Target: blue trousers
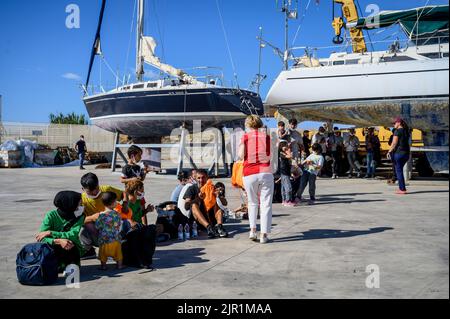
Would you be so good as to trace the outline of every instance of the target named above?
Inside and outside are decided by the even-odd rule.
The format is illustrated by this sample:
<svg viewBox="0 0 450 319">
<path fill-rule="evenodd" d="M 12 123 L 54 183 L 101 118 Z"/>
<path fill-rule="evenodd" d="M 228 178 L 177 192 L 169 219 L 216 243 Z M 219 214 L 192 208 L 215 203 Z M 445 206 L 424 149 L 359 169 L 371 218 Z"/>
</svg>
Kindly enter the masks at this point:
<svg viewBox="0 0 450 319">
<path fill-rule="evenodd" d="M 81 153 L 79 153 L 80 167 L 81 169 L 83 166 L 83 165 L 85 157 L 85 153 L 83 152 Z"/>
<path fill-rule="evenodd" d="M 374 176 L 375 174 L 375 168 L 376 164 L 374 160 L 374 153 L 369 151 L 367 154 L 367 171 L 366 175 L 369 176 Z"/>
<path fill-rule="evenodd" d="M 404 165 L 409 161 L 409 154 L 403 154 L 395 153 L 394 155 L 394 159 L 395 169 L 399 185 L 399 189 L 402 191 L 406 191 L 405 178 L 404 179 L 403 169 Z"/>
<path fill-rule="evenodd" d="M 282 201 L 284 202 L 288 202 L 292 201 L 292 187 L 291 183 L 290 176 L 281 174 L 281 185 Z"/>
<path fill-rule="evenodd" d="M 301 180 L 300 188 L 297 193 L 297 198 L 302 198 L 303 193 L 305 190 L 307 185 L 309 185 L 309 191 L 310 199 L 315 201 L 316 183 L 317 176 L 305 170 L 302 175 Z"/>
</svg>

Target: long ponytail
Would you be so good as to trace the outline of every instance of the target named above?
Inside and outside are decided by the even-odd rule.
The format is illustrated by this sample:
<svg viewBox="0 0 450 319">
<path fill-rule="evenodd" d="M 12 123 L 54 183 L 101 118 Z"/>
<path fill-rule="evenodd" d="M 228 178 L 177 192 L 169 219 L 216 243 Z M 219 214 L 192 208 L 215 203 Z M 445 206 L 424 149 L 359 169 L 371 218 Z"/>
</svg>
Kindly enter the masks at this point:
<svg viewBox="0 0 450 319">
<path fill-rule="evenodd" d="M 407 123 L 402 119 L 400 122 L 400 123 L 404 130 L 408 135 L 408 139 L 410 138 L 412 131 Z"/>
</svg>

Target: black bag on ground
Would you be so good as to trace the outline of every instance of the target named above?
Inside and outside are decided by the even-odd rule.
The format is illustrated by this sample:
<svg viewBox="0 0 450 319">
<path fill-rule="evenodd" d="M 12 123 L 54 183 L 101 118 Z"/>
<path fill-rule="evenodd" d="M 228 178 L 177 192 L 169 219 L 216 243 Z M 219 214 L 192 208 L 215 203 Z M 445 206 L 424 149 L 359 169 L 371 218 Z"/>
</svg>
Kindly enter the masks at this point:
<svg viewBox="0 0 450 319">
<path fill-rule="evenodd" d="M 148 265 L 152 264 L 156 245 L 156 229 L 155 225 L 146 225 L 138 224 L 139 226 L 132 230 L 127 233 L 126 237 L 126 241 L 122 243 L 123 263 L 128 266 L 135 267 L 139 267 Z"/>
<path fill-rule="evenodd" d="M 24 246 L 17 255 L 16 262 L 16 271 L 18 280 L 21 284 L 37 286 L 50 285 L 56 282 L 58 278 L 58 261 L 52 247 L 46 243 L 32 243 Z"/>
</svg>

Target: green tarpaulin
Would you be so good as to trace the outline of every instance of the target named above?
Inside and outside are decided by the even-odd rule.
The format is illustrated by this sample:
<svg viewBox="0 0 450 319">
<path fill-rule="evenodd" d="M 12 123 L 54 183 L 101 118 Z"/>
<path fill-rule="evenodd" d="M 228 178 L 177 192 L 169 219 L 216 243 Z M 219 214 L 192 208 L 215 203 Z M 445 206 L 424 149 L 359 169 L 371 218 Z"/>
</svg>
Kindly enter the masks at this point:
<svg viewBox="0 0 450 319">
<path fill-rule="evenodd" d="M 429 6 L 399 11 L 383 11 L 376 15 L 359 19 L 356 25 L 350 26 L 365 29 L 382 28 L 390 26 L 394 24 L 400 24 L 409 37 L 413 38 L 420 37 L 440 32 L 446 30 L 448 31 L 449 25 L 449 5 L 443 5 L 439 6 Z"/>
</svg>

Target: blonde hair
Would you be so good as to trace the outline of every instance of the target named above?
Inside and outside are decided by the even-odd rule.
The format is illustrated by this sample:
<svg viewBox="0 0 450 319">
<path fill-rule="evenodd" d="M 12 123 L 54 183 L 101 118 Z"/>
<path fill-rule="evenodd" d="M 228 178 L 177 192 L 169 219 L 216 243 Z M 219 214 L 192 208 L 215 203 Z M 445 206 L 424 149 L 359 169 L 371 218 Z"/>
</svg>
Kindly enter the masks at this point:
<svg viewBox="0 0 450 319">
<path fill-rule="evenodd" d="M 250 115 L 246 118 L 245 122 L 245 126 L 251 129 L 258 129 L 263 127 L 263 123 L 260 117 L 256 115 Z"/>
</svg>

